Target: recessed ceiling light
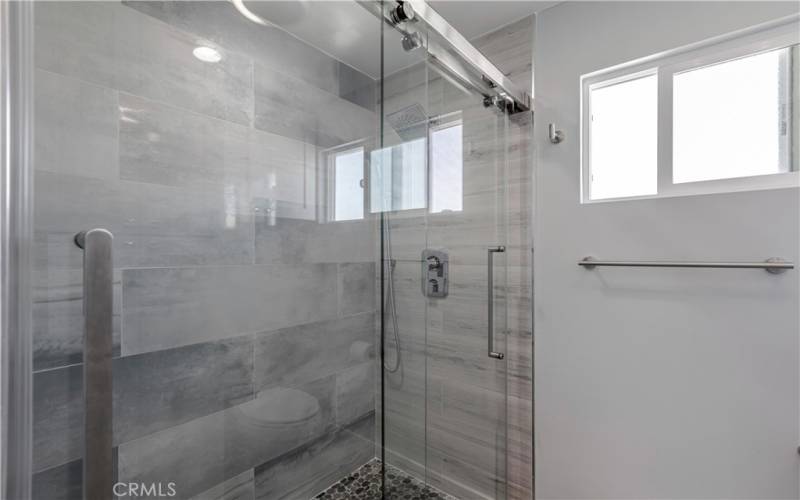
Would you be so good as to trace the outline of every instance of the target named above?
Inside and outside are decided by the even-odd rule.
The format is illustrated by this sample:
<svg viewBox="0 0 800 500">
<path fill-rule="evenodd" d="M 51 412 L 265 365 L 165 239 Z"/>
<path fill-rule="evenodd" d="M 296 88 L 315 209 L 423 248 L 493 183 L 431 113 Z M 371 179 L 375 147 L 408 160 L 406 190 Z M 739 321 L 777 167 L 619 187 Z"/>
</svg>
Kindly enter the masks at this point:
<svg viewBox="0 0 800 500">
<path fill-rule="evenodd" d="M 198 59 L 204 62 L 215 63 L 220 61 L 222 57 L 221 53 L 217 50 L 211 47 L 205 46 L 197 46 L 193 51 L 193 55 Z"/>
</svg>

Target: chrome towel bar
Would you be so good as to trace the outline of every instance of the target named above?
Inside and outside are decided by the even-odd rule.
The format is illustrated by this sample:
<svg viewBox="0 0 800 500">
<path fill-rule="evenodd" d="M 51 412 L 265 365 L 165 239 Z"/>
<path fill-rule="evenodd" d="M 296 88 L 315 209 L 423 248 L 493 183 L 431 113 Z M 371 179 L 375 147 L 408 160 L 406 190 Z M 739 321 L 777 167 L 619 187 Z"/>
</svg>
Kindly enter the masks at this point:
<svg viewBox="0 0 800 500">
<path fill-rule="evenodd" d="M 768 272 L 774 274 L 780 274 L 790 269 L 794 269 L 794 263 L 775 257 L 770 258 L 762 262 L 696 262 L 666 261 L 611 261 L 601 260 L 588 256 L 578 261 L 578 265 L 588 269 L 592 269 L 599 266 L 612 267 L 652 267 L 675 268 L 723 268 L 746 269 L 763 269 Z"/>
</svg>

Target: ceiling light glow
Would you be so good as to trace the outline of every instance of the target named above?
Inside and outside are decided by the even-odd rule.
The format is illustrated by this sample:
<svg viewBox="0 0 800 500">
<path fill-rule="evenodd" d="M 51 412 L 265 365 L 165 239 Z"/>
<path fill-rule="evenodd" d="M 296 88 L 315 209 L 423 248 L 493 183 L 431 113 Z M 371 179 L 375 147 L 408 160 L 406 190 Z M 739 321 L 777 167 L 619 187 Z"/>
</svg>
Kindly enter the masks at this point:
<svg viewBox="0 0 800 500">
<path fill-rule="evenodd" d="M 231 0 L 236 9 L 246 18 L 255 23 L 266 26 L 271 26 L 271 23 L 267 22 L 265 19 L 249 10 L 244 4 L 244 0 Z"/>
</svg>

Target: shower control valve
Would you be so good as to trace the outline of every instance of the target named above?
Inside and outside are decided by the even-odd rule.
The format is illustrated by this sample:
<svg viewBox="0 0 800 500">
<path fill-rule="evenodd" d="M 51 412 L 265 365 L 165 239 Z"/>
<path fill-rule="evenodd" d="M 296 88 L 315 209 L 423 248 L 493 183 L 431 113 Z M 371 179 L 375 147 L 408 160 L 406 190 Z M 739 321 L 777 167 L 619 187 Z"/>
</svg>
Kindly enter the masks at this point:
<svg viewBox="0 0 800 500">
<path fill-rule="evenodd" d="M 422 292 L 426 297 L 443 298 L 448 295 L 449 268 L 448 263 L 448 256 L 446 252 L 441 250 L 425 249 L 422 253 Z"/>
</svg>

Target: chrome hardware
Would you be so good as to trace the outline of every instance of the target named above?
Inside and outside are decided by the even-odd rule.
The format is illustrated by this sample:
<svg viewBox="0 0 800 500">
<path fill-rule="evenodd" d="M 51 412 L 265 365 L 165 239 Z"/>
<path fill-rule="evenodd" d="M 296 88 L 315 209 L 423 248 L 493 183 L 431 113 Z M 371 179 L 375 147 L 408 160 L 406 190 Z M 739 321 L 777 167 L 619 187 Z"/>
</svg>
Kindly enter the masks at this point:
<svg viewBox="0 0 800 500">
<path fill-rule="evenodd" d="M 84 250 L 83 263 L 84 347 L 83 371 L 84 389 L 84 432 L 83 477 L 84 499 L 94 499 L 109 498 L 113 483 L 113 396 L 112 375 L 113 285 L 112 234 L 104 229 L 92 229 L 77 234 L 74 239 L 76 245 Z"/>
<path fill-rule="evenodd" d="M 389 17 L 390 21 L 394 24 L 398 24 L 406 21 L 410 21 L 414 19 L 415 13 L 410 3 L 402 1 L 398 1 L 396 7 L 392 9 L 389 13 Z"/>
<path fill-rule="evenodd" d="M 500 94 L 490 96 L 488 95 L 484 95 L 483 102 L 484 107 L 488 108 L 491 107 L 495 107 L 504 112 L 512 113 L 514 108 L 514 100 L 506 94 L 501 92 Z"/>
<path fill-rule="evenodd" d="M 448 295 L 449 269 L 448 256 L 444 251 L 429 249 L 425 249 L 422 253 L 422 292 L 426 297 L 443 298 Z"/>
<path fill-rule="evenodd" d="M 401 41 L 402 46 L 405 51 L 409 52 L 419 48 L 423 46 L 424 42 L 421 36 L 418 32 L 413 32 L 415 33 L 404 34 Z"/>
<path fill-rule="evenodd" d="M 501 253 L 505 252 L 505 246 L 497 246 L 487 248 L 488 259 L 487 263 L 488 277 L 487 281 L 488 285 L 488 355 L 489 357 L 501 360 L 504 358 L 504 353 L 494 351 L 494 293 L 493 270 L 493 257 L 495 253 Z"/>
<path fill-rule="evenodd" d="M 775 257 L 770 258 L 762 262 L 695 262 L 665 261 L 606 261 L 598 260 L 590 256 L 588 256 L 578 262 L 578 265 L 588 269 L 593 269 L 598 266 L 615 267 L 649 267 L 672 268 L 710 268 L 743 269 L 763 269 L 772 274 L 780 274 L 790 269 L 794 269 L 794 263 Z"/>
<path fill-rule="evenodd" d="M 410 0 L 395 3 L 376 0 L 357 0 L 357 3 L 379 18 L 385 19 L 396 30 L 405 35 L 415 31 L 420 31 L 428 51 L 428 61 L 447 72 L 446 78 L 461 86 L 483 93 L 494 94 L 496 89 L 500 89 L 513 99 L 513 105 L 509 112 L 531 111 L 531 96 L 510 79 L 425 1 L 421 0 Z M 405 23 L 404 18 L 410 18 L 412 11 L 414 16 Z M 435 35 L 429 38 L 425 36 L 426 32 Z"/>
<path fill-rule="evenodd" d="M 556 130 L 554 123 L 550 123 L 548 127 L 549 139 L 552 144 L 558 144 L 564 141 L 565 137 L 563 130 Z"/>
</svg>

